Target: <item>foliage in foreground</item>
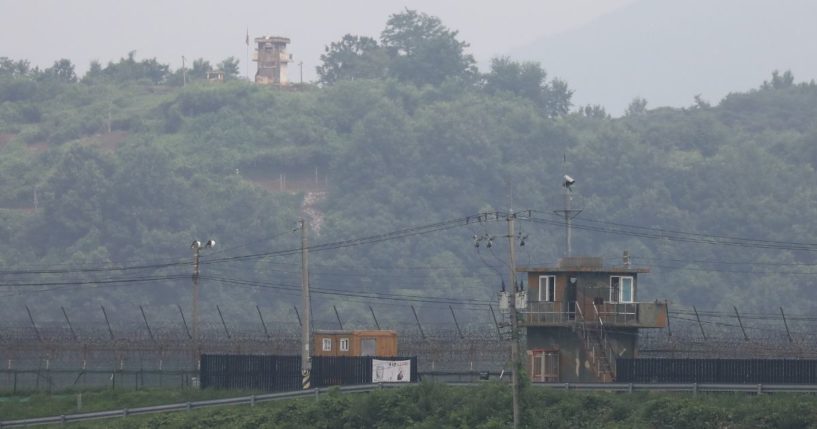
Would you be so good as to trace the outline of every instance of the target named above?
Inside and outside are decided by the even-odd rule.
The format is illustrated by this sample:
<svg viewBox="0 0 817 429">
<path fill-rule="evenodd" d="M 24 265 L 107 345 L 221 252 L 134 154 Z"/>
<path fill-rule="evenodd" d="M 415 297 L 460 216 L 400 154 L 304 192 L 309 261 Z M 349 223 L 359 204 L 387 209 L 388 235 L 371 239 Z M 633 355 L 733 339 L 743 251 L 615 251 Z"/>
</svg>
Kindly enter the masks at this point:
<svg viewBox="0 0 817 429">
<path fill-rule="evenodd" d="M 203 428 L 207 427 L 258 428 L 512 428 L 511 399 L 510 389 L 506 384 L 488 383 L 473 388 L 425 383 L 400 389 L 376 391 L 369 394 L 343 395 L 336 391 L 320 397 L 262 404 L 252 408 L 244 406 L 198 410 L 188 413 L 171 413 L 79 424 L 75 427 L 162 428 Z M 783 394 L 758 396 L 725 394 L 700 395 L 639 393 L 633 394 L 589 393 L 554 391 L 527 387 L 522 396 L 522 428 L 594 428 L 598 427 L 621 428 L 800 428 L 817 426 L 817 397 L 810 395 Z"/>
<path fill-rule="evenodd" d="M 99 389 L 90 391 L 67 391 L 53 394 L 41 393 L 6 395 L 0 395 L 0 420 L 8 420 L 69 414 L 81 412 L 90 412 L 139 407 L 240 396 L 255 393 L 246 391 L 212 390 L 185 390 L 152 389 L 133 391 Z M 82 408 L 77 410 L 78 397 L 81 393 Z"/>
</svg>

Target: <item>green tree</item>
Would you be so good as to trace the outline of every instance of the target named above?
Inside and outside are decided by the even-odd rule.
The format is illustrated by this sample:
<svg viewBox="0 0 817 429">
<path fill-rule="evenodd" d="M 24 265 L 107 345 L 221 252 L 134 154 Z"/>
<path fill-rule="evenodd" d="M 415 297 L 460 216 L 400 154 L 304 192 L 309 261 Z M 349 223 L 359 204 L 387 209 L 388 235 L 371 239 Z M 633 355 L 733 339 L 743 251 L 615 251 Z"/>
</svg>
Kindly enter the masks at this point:
<svg viewBox="0 0 817 429">
<path fill-rule="evenodd" d="M 132 81 L 143 79 L 147 79 L 154 84 L 162 83 L 169 75 L 169 66 L 158 62 L 155 58 L 140 61 L 136 61 L 135 56 L 136 51 L 131 51 L 126 58 L 121 58 L 118 63 L 109 62 L 107 66 L 103 71 L 105 76 L 117 82 Z"/>
<path fill-rule="evenodd" d="M 187 72 L 188 79 L 195 80 L 203 80 L 207 78 L 207 73 L 213 71 L 213 68 L 209 61 L 202 58 L 198 58 L 193 61 L 192 67 L 188 73 Z"/>
<path fill-rule="evenodd" d="M 610 119 L 611 117 L 606 111 L 604 107 L 600 105 L 587 105 L 579 109 L 579 112 L 584 116 L 589 118 L 600 119 Z"/>
<path fill-rule="evenodd" d="M 547 84 L 547 74 L 540 64 L 535 62 L 516 62 L 507 57 L 500 57 L 492 59 L 490 72 L 484 75 L 484 87 L 487 92 L 494 94 L 507 92 L 523 98 L 529 99 L 542 108 L 547 116 L 552 117 L 567 114 L 570 108 L 573 91 L 569 89 L 566 83 L 558 79 L 554 79 Z"/>
<path fill-rule="evenodd" d="M 0 57 L 0 76 L 13 77 L 19 77 L 28 76 L 33 71 L 30 66 L 30 62 L 27 60 L 21 60 L 15 61 L 7 57 Z"/>
<path fill-rule="evenodd" d="M 75 72 L 75 68 L 69 59 L 61 59 L 56 61 L 52 67 L 48 68 L 43 71 L 43 78 L 52 79 L 63 82 L 72 83 L 77 81 L 77 77 Z"/>
<path fill-rule="evenodd" d="M 772 77 L 771 81 L 764 81 L 761 87 L 763 89 L 783 89 L 791 87 L 794 83 L 794 77 L 791 71 L 789 70 L 786 71 L 781 75 L 778 70 L 773 70 Z"/>
<path fill-rule="evenodd" d="M 449 78 L 458 78 L 466 80 L 474 80 L 477 73 L 474 57 L 464 52 L 468 44 L 457 39 L 458 32 L 450 30 L 444 26 L 439 18 L 407 9 L 403 12 L 391 15 L 381 35 L 381 46 L 386 49 L 390 57 L 389 74 L 398 79 L 415 83 L 438 85 Z"/>
<path fill-rule="evenodd" d="M 342 80 L 369 79 L 383 78 L 386 74 L 388 60 L 385 50 L 378 45 L 377 41 L 369 37 L 346 34 L 340 41 L 332 43 L 325 47 L 325 52 L 320 57 L 322 64 L 316 68 L 321 83 L 330 85 Z"/>
<path fill-rule="evenodd" d="M 94 83 L 100 79 L 104 76 L 104 72 L 101 65 L 98 60 L 94 60 L 90 62 L 88 71 L 86 73 L 82 78 L 82 83 Z"/>
<path fill-rule="evenodd" d="M 218 64 L 217 68 L 224 73 L 224 79 L 227 80 L 236 79 L 239 75 L 239 60 L 232 56 L 225 59 Z"/>
<path fill-rule="evenodd" d="M 647 100 L 640 97 L 636 97 L 629 104 L 625 113 L 626 116 L 636 116 L 645 114 L 647 110 Z"/>
</svg>

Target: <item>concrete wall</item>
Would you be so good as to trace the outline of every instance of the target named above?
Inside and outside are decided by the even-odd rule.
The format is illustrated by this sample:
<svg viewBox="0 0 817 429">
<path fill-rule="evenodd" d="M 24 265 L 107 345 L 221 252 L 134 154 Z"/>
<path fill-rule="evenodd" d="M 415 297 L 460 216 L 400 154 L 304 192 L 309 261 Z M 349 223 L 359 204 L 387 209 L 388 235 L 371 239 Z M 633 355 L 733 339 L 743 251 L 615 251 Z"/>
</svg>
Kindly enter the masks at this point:
<svg viewBox="0 0 817 429">
<path fill-rule="evenodd" d="M 542 349 L 559 351 L 559 366 L 560 382 L 599 382 L 595 372 L 591 367 L 588 355 L 584 348 L 579 334 L 569 327 L 549 327 L 547 328 L 529 328 L 527 332 L 527 339 L 526 350 Z M 620 329 L 608 332 L 608 341 L 618 357 L 631 358 L 636 357 L 638 344 L 637 329 Z M 530 362 L 526 361 L 525 368 L 530 372 Z"/>
</svg>

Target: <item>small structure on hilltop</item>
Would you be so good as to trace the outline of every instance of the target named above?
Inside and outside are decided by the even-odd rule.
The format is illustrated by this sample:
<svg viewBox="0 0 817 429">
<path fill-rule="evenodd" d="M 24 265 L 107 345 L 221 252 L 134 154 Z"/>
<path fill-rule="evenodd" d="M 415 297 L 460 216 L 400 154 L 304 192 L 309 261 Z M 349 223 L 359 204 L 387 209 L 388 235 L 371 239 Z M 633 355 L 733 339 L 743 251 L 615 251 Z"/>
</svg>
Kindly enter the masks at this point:
<svg viewBox="0 0 817 429">
<path fill-rule="evenodd" d="M 389 330 L 316 330 L 313 335 L 313 356 L 363 356 L 392 357 L 397 356 L 397 335 L 395 331 Z"/>
<path fill-rule="evenodd" d="M 255 76 L 255 82 L 259 84 L 274 85 L 279 85 L 284 86 L 289 84 L 287 74 L 287 65 L 292 59 L 292 55 L 286 52 L 286 47 L 290 43 L 290 39 L 285 37 L 271 36 L 255 37 L 256 49 L 253 56 L 253 60 L 257 62 L 257 72 Z"/>
<path fill-rule="evenodd" d="M 224 72 L 221 70 L 215 70 L 211 71 L 208 71 L 206 77 L 208 82 L 224 82 L 225 78 Z"/>
</svg>

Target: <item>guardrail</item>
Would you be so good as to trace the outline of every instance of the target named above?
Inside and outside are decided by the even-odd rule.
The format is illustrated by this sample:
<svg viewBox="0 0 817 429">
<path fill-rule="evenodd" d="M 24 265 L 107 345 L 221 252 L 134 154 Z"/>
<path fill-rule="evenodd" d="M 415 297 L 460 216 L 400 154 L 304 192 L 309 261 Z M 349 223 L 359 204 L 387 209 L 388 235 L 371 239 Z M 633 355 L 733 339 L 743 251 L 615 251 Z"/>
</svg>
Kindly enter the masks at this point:
<svg viewBox="0 0 817 429">
<path fill-rule="evenodd" d="M 63 424 L 67 423 L 175 411 L 188 411 L 200 408 L 225 405 L 254 405 L 260 402 L 291 399 L 305 397 L 319 397 L 321 393 L 325 393 L 334 388 L 320 388 L 300 391 L 264 394 L 162 405 L 125 409 L 6 421 L 0 421 L 0 429 L 50 424 Z M 622 383 L 532 383 L 531 387 L 570 391 L 600 391 L 632 393 L 642 391 L 707 393 L 724 392 L 757 394 L 772 393 L 817 393 L 817 385 L 746 384 L 680 384 Z M 341 393 L 354 393 L 367 392 L 387 388 L 397 388 L 412 385 L 409 383 L 394 383 L 390 384 L 374 384 L 338 387 Z M 475 387 L 482 383 L 468 383 L 454 382 L 447 384 L 455 386 Z"/>
<path fill-rule="evenodd" d="M 249 405 L 253 406 L 257 403 L 270 401 L 292 399 L 303 397 L 319 397 L 321 393 L 326 393 L 333 388 L 317 388 L 308 390 L 254 395 L 239 397 L 194 401 L 181 403 L 114 410 L 25 419 L 5 421 L 0 421 L 0 428 L 11 428 L 50 424 L 63 424 L 67 423 L 156 413 L 178 411 L 189 411 L 194 409 L 225 405 Z M 343 386 L 338 389 L 343 393 L 350 393 L 367 392 L 387 388 L 393 388 L 407 385 L 410 383 L 395 383 L 391 384 L 374 384 L 351 386 Z"/>
<path fill-rule="evenodd" d="M 553 389 L 576 391 L 596 391 L 625 392 L 630 393 L 640 391 L 667 392 L 716 393 L 714 392 L 751 393 L 759 394 L 768 393 L 817 393 L 817 385 L 771 384 L 709 384 L 687 383 L 534 383 L 530 386 Z"/>
</svg>

